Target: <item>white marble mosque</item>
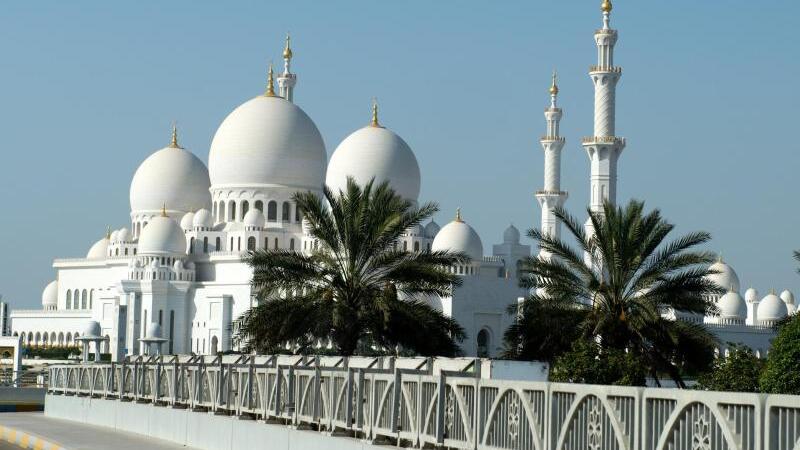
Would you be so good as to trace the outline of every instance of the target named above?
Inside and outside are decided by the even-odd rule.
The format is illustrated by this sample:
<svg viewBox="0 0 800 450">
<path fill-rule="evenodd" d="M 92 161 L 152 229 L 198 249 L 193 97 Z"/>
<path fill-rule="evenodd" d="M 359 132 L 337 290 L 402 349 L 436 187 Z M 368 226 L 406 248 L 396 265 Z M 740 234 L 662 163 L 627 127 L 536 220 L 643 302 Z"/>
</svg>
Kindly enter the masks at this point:
<svg viewBox="0 0 800 450">
<path fill-rule="evenodd" d="M 310 191 L 320 194 L 323 183 L 338 190 L 350 175 L 359 182 L 387 180 L 399 194 L 416 203 L 422 182 L 417 158 L 407 142 L 379 120 L 376 105 L 370 122 L 341 141 L 328 161 L 324 141 L 314 121 L 293 100 L 298 77 L 290 68 L 293 56 L 287 36 L 282 73 L 274 77 L 271 67 L 266 92 L 240 104 L 221 123 L 210 145 L 207 167 L 194 153 L 180 146 L 175 128 L 169 145 L 152 153 L 137 169 L 130 184 L 130 225 L 106 233 L 90 247 L 85 257 L 54 259 L 54 280 L 43 289 L 41 310 L 11 310 L 11 332 L 29 346 L 72 346 L 82 342 L 99 342 L 101 353 L 110 353 L 113 360 L 147 352 L 150 342 L 163 342 L 163 353 L 213 354 L 232 349 L 230 326 L 234 319 L 255 304 L 250 285 L 251 271 L 242 258 L 248 251 L 258 249 L 286 249 L 307 252 L 316 244 L 303 227 L 303 219 L 291 198 L 296 191 Z M 464 251 L 472 258 L 471 264 L 451 268 L 464 280 L 451 297 L 432 299 L 433 305 L 459 321 L 469 336 L 462 346 L 465 355 L 496 356 L 501 352 L 503 332 L 513 320 L 505 308 L 525 295 L 517 280 L 518 261 L 531 255 L 531 247 L 520 242 L 520 230 L 510 225 L 488 256 L 482 240 L 467 220 L 479 211 L 466 211 L 442 227 L 433 221 L 407 231 L 399 244 L 410 251 L 448 249 Z M 600 208 L 604 200 L 616 201 L 617 162 L 627 142 L 615 133 L 615 91 L 623 70 L 614 64 L 614 49 L 619 33 L 610 27 L 612 4 L 605 0 L 602 27 L 594 32 L 599 61 L 588 72 L 595 87 L 594 132 L 581 142 L 590 160 L 591 208 Z M 712 267 L 719 272 L 712 279 L 729 292 L 717 299 L 720 316 L 682 319 L 706 322 L 724 342 L 744 343 L 760 354 L 768 352 L 775 322 L 795 312 L 794 296 L 788 291 L 761 296 L 751 287 L 742 298 L 739 279 L 734 269 L 721 260 Z M 541 228 L 557 236 L 561 229 L 552 209 L 565 204 L 568 195 L 560 185 L 560 155 L 566 141 L 558 127 L 563 113 L 557 102 L 559 91 L 554 74 L 549 105 L 545 108 L 546 130 L 540 141 L 545 155 L 543 189 L 535 194 L 542 211 Z"/>
</svg>

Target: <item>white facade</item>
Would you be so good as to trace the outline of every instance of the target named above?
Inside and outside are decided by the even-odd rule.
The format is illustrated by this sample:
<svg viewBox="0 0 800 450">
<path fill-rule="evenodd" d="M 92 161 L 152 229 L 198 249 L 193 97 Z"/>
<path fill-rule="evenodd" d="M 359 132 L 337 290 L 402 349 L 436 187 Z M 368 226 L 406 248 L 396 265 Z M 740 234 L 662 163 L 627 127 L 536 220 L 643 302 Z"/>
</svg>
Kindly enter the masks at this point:
<svg viewBox="0 0 800 450">
<path fill-rule="evenodd" d="M 258 249 L 312 250 L 314 244 L 291 197 L 298 191 L 322 192 L 323 183 L 336 189 L 345 186 L 346 179 L 388 181 L 404 198 L 417 203 L 421 182 L 419 164 L 410 146 L 397 134 L 379 124 L 376 104 L 371 122 L 344 139 L 328 161 L 324 141 L 315 123 L 293 100 L 297 77 L 291 71 L 292 54 L 287 36 L 283 73 L 278 75 L 278 92 L 274 87 L 272 67 L 266 92 L 241 104 L 222 121 L 210 145 L 208 167 L 191 152 L 180 147 L 174 128 L 171 143 L 148 157 L 137 170 L 130 185 L 130 227 L 110 231 L 91 246 L 85 258 L 55 259 L 55 280 L 44 288 L 41 310 L 12 311 L 12 333 L 20 336 L 26 346 L 74 346 L 91 320 L 99 325 L 102 351 L 117 360 L 126 355 L 144 353 L 148 330 L 157 324 L 164 339 L 163 352 L 209 354 L 232 349 L 230 323 L 255 304 L 250 289 L 251 270 L 242 260 L 247 251 Z M 498 356 L 503 334 L 513 319 L 505 309 L 527 293 L 518 287 L 518 262 L 532 254 L 529 246 L 520 244 L 520 231 L 511 225 L 504 233 L 502 243 L 493 246 L 492 256 L 485 256 L 481 238 L 458 214 L 453 221 L 441 228 L 434 222 L 408 230 L 397 245 L 409 251 L 448 249 L 467 252 L 473 260 L 470 264 L 449 268 L 464 279 L 451 297 L 432 299 L 433 305 L 459 321 L 469 336 L 463 344 L 464 355 Z M 615 201 L 617 160 L 626 142 L 615 135 L 615 91 L 621 72 L 612 59 L 618 32 L 610 28 L 611 3 L 603 2 L 603 27 L 595 32 L 599 63 L 589 71 L 595 87 L 595 119 L 593 136 L 582 141 L 590 160 L 591 207 L 597 211 L 604 200 Z M 726 265 L 718 283 L 732 293 L 719 298 L 721 316 L 685 319 L 707 321 L 724 341 L 742 342 L 764 353 L 774 333 L 768 327 L 795 310 L 792 293 L 741 300 L 736 274 Z M 558 107 L 555 75 L 550 91 L 551 103 L 545 110 L 547 130 L 541 141 L 545 156 L 544 188 L 535 195 L 542 209 L 542 230 L 558 237 L 559 225 L 552 211 L 568 198 L 560 183 L 560 155 L 566 140 L 559 133 L 562 110 Z"/>
</svg>

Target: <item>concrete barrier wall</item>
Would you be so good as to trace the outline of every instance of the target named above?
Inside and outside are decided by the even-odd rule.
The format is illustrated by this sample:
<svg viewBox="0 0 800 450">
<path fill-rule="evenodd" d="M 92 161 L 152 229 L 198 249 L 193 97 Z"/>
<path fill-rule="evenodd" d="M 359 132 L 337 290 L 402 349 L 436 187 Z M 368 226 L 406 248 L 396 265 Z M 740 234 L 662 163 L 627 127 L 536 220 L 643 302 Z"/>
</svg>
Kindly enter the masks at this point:
<svg viewBox="0 0 800 450">
<path fill-rule="evenodd" d="M 203 450 L 237 450 L 249 448 L 264 448 L 267 443 L 270 450 L 303 450 L 314 449 L 337 450 L 376 450 L 380 447 L 351 438 L 330 436 L 324 433 L 300 430 L 286 426 L 271 424 L 202 412 L 121 401 L 62 395 L 47 395 L 45 401 L 45 416 L 85 423 L 148 436 Z"/>
</svg>

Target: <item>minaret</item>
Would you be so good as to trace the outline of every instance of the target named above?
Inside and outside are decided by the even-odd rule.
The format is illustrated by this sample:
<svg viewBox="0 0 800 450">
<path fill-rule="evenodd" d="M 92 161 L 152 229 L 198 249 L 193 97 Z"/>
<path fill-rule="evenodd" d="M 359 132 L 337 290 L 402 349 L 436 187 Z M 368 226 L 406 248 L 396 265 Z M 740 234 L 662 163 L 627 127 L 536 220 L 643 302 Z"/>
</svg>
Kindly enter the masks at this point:
<svg viewBox="0 0 800 450">
<path fill-rule="evenodd" d="M 296 74 L 291 73 L 290 67 L 293 54 L 290 45 L 290 37 L 287 32 L 284 51 L 283 50 L 284 68 L 283 73 L 279 75 L 277 80 L 279 88 L 279 95 L 289 101 L 293 103 L 293 93 L 297 80 Z"/>
<path fill-rule="evenodd" d="M 595 32 L 594 36 L 598 51 L 598 64 L 590 67 L 589 73 L 595 88 L 594 105 L 594 132 L 592 136 L 583 138 L 582 143 L 590 160 L 591 168 L 591 177 L 590 206 L 593 211 L 602 211 L 604 202 L 616 203 L 617 166 L 618 158 L 625 146 L 625 139 L 615 136 L 615 100 L 616 86 L 621 76 L 622 69 L 614 65 L 613 52 L 618 36 L 617 31 L 610 28 L 610 18 L 612 7 L 610 0 L 604 0 L 601 6 L 603 17 L 603 26 Z"/>
<path fill-rule="evenodd" d="M 541 209 L 541 229 L 543 233 L 554 238 L 560 238 L 560 222 L 554 215 L 555 208 L 563 206 L 568 197 L 568 193 L 561 190 L 560 182 L 561 162 L 561 152 L 565 143 L 565 138 L 560 136 L 560 121 L 563 114 L 562 109 L 557 106 L 558 89 L 556 75 L 554 70 L 549 91 L 551 100 L 550 105 L 544 112 L 547 126 L 546 134 L 541 137 L 540 142 L 545 154 L 544 171 L 544 188 L 536 193 L 536 197 Z M 540 251 L 540 256 L 544 255 L 544 251 Z"/>
</svg>

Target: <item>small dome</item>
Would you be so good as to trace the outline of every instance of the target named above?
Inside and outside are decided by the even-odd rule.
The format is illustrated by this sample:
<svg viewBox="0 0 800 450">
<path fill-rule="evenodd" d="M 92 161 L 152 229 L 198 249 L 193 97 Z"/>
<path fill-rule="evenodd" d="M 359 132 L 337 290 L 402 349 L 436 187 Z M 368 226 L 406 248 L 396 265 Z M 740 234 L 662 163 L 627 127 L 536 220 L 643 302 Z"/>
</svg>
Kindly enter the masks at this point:
<svg viewBox="0 0 800 450">
<path fill-rule="evenodd" d="M 104 259 L 108 256 L 107 251 L 108 253 L 109 237 L 104 237 L 93 244 L 87 253 L 86 259 L 96 260 L 100 260 Z"/>
<path fill-rule="evenodd" d="M 58 282 L 55 280 L 49 283 L 44 289 L 42 294 L 41 301 L 42 305 L 46 307 L 51 306 L 56 306 L 58 302 Z"/>
<path fill-rule="evenodd" d="M 183 265 L 181 261 L 182 260 L 175 260 L 175 262 L 173 264 L 173 270 L 177 272 L 180 271 L 182 271 L 184 266 Z"/>
<path fill-rule="evenodd" d="M 265 218 L 262 212 L 257 209 L 253 208 L 246 213 L 243 219 L 243 222 L 246 227 L 261 228 L 265 227 Z"/>
<path fill-rule="evenodd" d="M 413 236 L 425 237 L 424 225 L 423 227 L 421 224 L 417 224 L 407 230 L 407 234 Z"/>
<path fill-rule="evenodd" d="M 197 211 L 194 216 L 193 221 L 193 226 L 201 228 L 209 228 L 213 226 L 213 221 L 211 213 L 208 209 L 203 208 Z"/>
<path fill-rule="evenodd" d="M 132 236 L 130 232 L 127 228 L 123 228 L 117 231 L 117 241 L 120 242 L 131 242 L 132 238 Z"/>
<path fill-rule="evenodd" d="M 788 290 L 784 290 L 780 295 L 781 300 L 782 300 L 788 305 L 793 305 L 795 304 L 795 300 L 793 295 L 791 291 Z"/>
<path fill-rule="evenodd" d="M 80 336 L 88 338 L 91 337 L 100 337 L 101 333 L 100 324 L 96 321 L 90 320 L 86 322 L 82 335 Z"/>
<path fill-rule="evenodd" d="M 388 180 L 392 189 L 403 198 L 416 202 L 420 191 L 421 176 L 417 160 L 412 150 L 402 138 L 387 128 L 370 125 L 355 131 L 342 141 L 331 156 L 326 178 L 326 185 L 334 192 L 345 191 L 348 177 L 352 177 L 359 185 L 364 185 L 374 177 L 376 185 Z"/>
<path fill-rule="evenodd" d="M 785 318 L 788 314 L 788 310 L 785 303 L 773 292 L 764 297 L 759 304 L 757 311 L 758 320 L 762 322 L 774 322 Z"/>
<path fill-rule="evenodd" d="M 189 212 L 202 207 L 210 207 L 211 201 L 209 190 L 210 184 L 208 170 L 202 161 L 189 151 L 178 147 L 177 143 L 157 151 L 148 157 L 139 167 L 133 177 L 130 188 L 130 205 L 133 212 L 140 211 L 154 213 L 162 209 L 164 204 L 173 211 Z"/>
<path fill-rule="evenodd" d="M 162 336 L 162 330 L 160 325 L 156 322 L 151 322 L 148 326 L 146 334 L 146 339 L 160 339 Z"/>
<path fill-rule="evenodd" d="M 163 216 L 159 216 L 150 220 L 148 224 L 143 228 L 139 239 L 138 250 L 138 254 L 143 255 L 182 255 L 186 253 L 186 238 L 183 231 L 174 219 Z"/>
<path fill-rule="evenodd" d="M 504 231 L 503 236 L 503 242 L 507 244 L 520 244 L 520 233 L 518 229 L 512 224 Z"/>
<path fill-rule="evenodd" d="M 296 105 L 278 96 L 259 96 L 248 101 L 238 107 L 226 117 L 219 127 L 212 141 L 208 158 L 210 177 L 213 187 L 236 186 L 286 186 L 304 190 L 320 190 L 323 183 L 327 161 L 327 154 L 321 134 L 314 123 L 304 111 Z"/>
<path fill-rule="evenodd" d="M 721 297 L 717 302 L 721 318 L 726 319 L 745 319 L 747 316 L 747 307 L 744 299 L 736 292 L 730 291 Z"/>
<path fill-rule="evenodd" d="M 183 230 L 191 230 L 193 226 L 194 213 L 190 211 L 184 214 L 180 221 L 180 225 Z"/>
<path fill-rule="evenodd" d="M 757 302 L 758 300 L 758 291 L 752 287 L 747 289 L 745 293 L 745 298 L 746 302 L 751 303 Z"/>
<path fill-rule="evenodd" d="M 726 291 L 733 290 L 731 291 L 739 292 L 740 288 L 740 284 L 738 276 L 731 266 L 719 259 L 719 260 L 710 266 L 708 270 L 718 272 L 707 276 L 707 279 L 713 282 L 718 286 Z"/>
<path fill-rule="evenodd" d="M 119 230 L 115 230 L 110 233 L 109 238 L 110 241 L 113 242 L 117 241 L 119 232 Z"/>
<path fill-rule="evenodd" d="M 480 263 L 483 258 L 483 245 L 479 236 L 474 229 L 462 220 L 461 220 L 460 213 L 456 219 L 443 227 L 436 236 L 432 244 L 432 251 L 458 251 L 466 253 L 472 259 L 472 263 Z"/>
<path fill-rule="evenodd" d="M 440 230 L 441 228 L 435 221 L 431 220 L 425 227 L 425 236 L 430 239 L 436 238 L 435 237 Z"/>
</svg>

